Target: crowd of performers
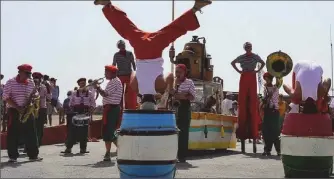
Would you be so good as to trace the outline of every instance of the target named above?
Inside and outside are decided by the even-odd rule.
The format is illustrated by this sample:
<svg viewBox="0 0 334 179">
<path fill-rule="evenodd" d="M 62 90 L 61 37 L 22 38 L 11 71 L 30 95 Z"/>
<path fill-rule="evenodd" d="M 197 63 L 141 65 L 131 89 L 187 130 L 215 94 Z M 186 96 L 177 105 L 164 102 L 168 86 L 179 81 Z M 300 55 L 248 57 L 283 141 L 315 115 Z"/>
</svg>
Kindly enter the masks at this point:
<svg viewBox="0 0 334 179">
<path fill-rule="evenodd" d="M 177 125 L 180 130 L 177 157 L 180 162 L 185 162 L 187 157 L 191 111 L 190 103 L 195 97 L 195 86 L 191 79 L 186 78 L 187 70 L 186 66 L 182 64 L 176 65 L 175 76 L 171 73 L 164 79 L 162 53 L 165 48 L 179 37 L 198 28 L 199 24 L 195 13 L 205 6 L 211 4 L 211 0 L 196 0 L 193 7 L 170 24 L 156 32 L 145 32 L 141 30 L 127 17 L 126 13 L 115 6 L 108 0 L 95 0 L 94 5 L 102 5 L 104 15 L 120 36 L 129 41 L 133 48 L 136 58 L 136 62 L 133 54 L 125 49 L 125 41 L 118 41 L 117 46 L 121 50 L 114 55 L 113 65 L 105 65 L 105 78 L 110 81 L 103 90 L 96 81 L 90 81 L 91 85 L 87 87 L 86 77 L 78 79 L 78 88 L 74 91 L 68 93 L 68 99 L 64 108 L 67 115 L 67 125 L 68 133 L 66 143 L 66 148 L 62 153 L 68 154 L 72 152 L 72 147 L 76 142 L 80 142 L 80 153 L 88 153 L 87 146 L 88 125 L 91 121 L 93 112 L 96 105 L 95 101 L 98 95 L 102 95 L 103 111 L 103 120 L 102 136 L 105 143 L 106 152 L 104 158 L 108 162 L 112 156 L 110 152 L 112 143 L 117 146 L 117 137 L 115 131 L 120 126 L 123 107 L 122 97 L 125 92 L 125 109 L 137 109 L 137 95 L 141 95 L 141 110 L 157 110 L 156 103 L 158 96 L 167 92 L 180 103 L 176 111 L 176 117 Z M 54 92 L 55 88 L 46 83 L 41 83 L 43 75 L 37 72 L 32 73 L 32 66 L 26 64 L 18 67 L 18 75 L 8 80 L 3 89 L 3 100 L 7 103 L 8 117 L 8 155 L 11 162 L 15 162 L 19 155 L 18 150 L 18 142 L 20 134 L 22 134 L 29 159 L 34 160 L 41 160 L 38 156 L 44 124 L 47 112 L 46 101 L 50 100 L 54 107 L 58 105 L 59 90 Z M 237 135 L 243 144 L 246 139 L 251 139 L 255 141 L 258 136 L 260 113 L 258 109 L 257 80 L 256 75 L 265 65 L 264 61 L 257 55 L 252 52 L 252 47 L 251 43 L 245 43 L 244 48 L 246 53 L 240 56 L 232 62 L 232 66 L 241 74 L 238 109 L 233 110 L 233 114 L 238 114 L 238 125 Z M 324 108 L 330 86 L 330 80 L 322 81 L 322 68 L 314 63 L 297 63 L 294 68 L 295 84 L 292 89 L 284 84 L 284 89 L 292 99 L 293 104 L 292 108 L 299 112 L 299 108 L 303 105 L 303 113 L 327 112 Z M 281 124 L 279 109 L 279 95 L 277 87 L 272 84 L 273 78 L 268 72 L 262 76 L 266 82 L 264 90 L 264 96 L 262 103 L 264 113 L 262 127 L 262 132 L 264 140 L 264 155 L 270 155 L 273 144 L 279 156 L 280 154 L 279 139 Z M 33 99 L 38 99 L 39 111 L 36 115 L 29 104 L 33 102 Z M 240 63 L 241 71 L 236 67 L 236 63 Z M 260 68 L 256 70 L 257 63 L 261 64 Z M 31 75 L 35 81 L 29 79 Z"/>
<path fill-rule="evenodd" d="M 284 118 L 284 111 L 286 111 L 286 104 L 282 101 L 283 96 L 279 95 L 279 90 L 277 86 L 273 84 L 273 80 L 274 76 L 267 72 L 262 76 L 265 82 L 263 90 L 264 96 L 258 101 L 256 74 L 265 66 L 264 61 L 257 55 L 252 52 L 252 44 L 247 41 L 244 45 L 245 53 L 237 58 L 231 63 L 234 69 L 241 74 L 239 85 L 239 99 L 238 124 L 237 135 L 242 144 L 242 152 L 245 152 L 245 139 L 253 139 L 253 152 L 256 153 L 256 147 L 255 142 L 259 135 L 259 131 L 261 130 L 264 142 L 264 151 L 263 155 L 267 156 L 271 155 L 271 150 L 274 145 L 278 156 L 281 154 L 280 147 L 280 135 Z M 321 66 L 314 62 L 297 62 L 293 69 L 293 86 L 292 88 L 287 85 L 283 85 L 284 90 L 291 99 L 290 109 L 289 113 L 302 113 L 306 114 L 323 113 L 329 113 L 333 116 L 333 111 L 331 111 L 330 102 L 329 91 L 331 87 L 331 78 L 323 79 L 323 70 Z M 240 64 L 241 70 L 237 68 L 236 63 Z M 256 70 L 257 63 L 262 65 Z M 259 111 L 257 106 L 260 106 Z"/>
</svg>

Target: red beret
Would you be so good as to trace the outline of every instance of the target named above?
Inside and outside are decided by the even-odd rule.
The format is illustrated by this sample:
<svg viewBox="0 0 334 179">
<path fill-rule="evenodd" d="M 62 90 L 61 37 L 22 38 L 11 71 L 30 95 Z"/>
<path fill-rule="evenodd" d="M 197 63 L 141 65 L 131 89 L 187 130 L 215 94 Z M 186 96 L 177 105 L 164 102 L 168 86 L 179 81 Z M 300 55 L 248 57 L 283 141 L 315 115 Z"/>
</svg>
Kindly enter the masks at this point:
<svg viewBox="0 0 334 179">
<path fill-rule="evenodd" d="M 274 77 L 268 72 L 267 72 L 263 74 L 263 78 L 266 78 L 267 77 L 272 79 Z"/>
<path fill-rule="evenodd" d="M 32 75 L 33 78 L 37 78 L 40 79 L 44 76 L 39 72 L 34 72 Z"/>
<path fill-rule="evenodd" d="M 19 72 L 20 71 L 31 72 L 32 68 L 32 66 L 28 64 L 23 64 L 19 66 L 18 67 Z"/>
<path fill-rule="evenodd" d="M 119 70 L 118 69 L 116 66 L 112 65 L 107 65 L 106 67 L 105 65 L 105 70 L 115 73 Z"/>
<path fill-rule="evenodd" d="M 180 68 L 186 72 L 187 70 L 187 69 L 186 65 L 182 64 L 178 64 L 176 67 L 176 68 Z"/>
<path fill-rule="evenodd" d="M 77 83 L 81 83 L 79 82 L 84 81 L 86 82 L 86 78 L 81 78 L 77 80 Z"/>
</svg>

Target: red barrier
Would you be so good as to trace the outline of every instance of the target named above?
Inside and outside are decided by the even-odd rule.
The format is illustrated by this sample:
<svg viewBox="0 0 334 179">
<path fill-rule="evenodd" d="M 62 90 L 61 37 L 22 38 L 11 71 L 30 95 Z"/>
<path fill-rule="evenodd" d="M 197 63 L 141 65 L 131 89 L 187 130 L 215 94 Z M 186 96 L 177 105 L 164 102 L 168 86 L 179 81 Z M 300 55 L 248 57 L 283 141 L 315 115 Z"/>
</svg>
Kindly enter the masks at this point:
<svg viewBox="0 0 334 179">
<path fill-rule="evenodd" d="M 48 127 L 44 128 L 44 134 L 42 142 L 43 145 L 51 145 L 55 144 L 64 143 L 66 139 L 67 133 L 66 125 L 58 125 L 60 126 L 56 126 Z M 94 120 L 91 125 L 91 137 L 96 138 L 101 138 L 102 120 Z M 2 134 L 1 132 L 1 144 L 0 149 L 6 149 L 7 147 L 7 132 L 3 132 Z"/>
</svg>

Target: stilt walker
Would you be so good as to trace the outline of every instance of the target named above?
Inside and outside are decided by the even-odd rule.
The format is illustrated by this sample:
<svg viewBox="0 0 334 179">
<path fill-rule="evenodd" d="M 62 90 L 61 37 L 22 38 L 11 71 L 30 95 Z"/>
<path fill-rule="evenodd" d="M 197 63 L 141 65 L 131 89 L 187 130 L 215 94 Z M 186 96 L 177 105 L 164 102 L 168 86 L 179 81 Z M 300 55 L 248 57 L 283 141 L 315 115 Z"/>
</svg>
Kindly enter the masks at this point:
<svg viewBox="0 0 334 179">
<path fill-rule="evenodd" d="M 136 91 L 143 96 L 143 104 L 146 102 L 151 103 L 155 103 L 154 96 L 157 92 L 163 94 L 168 86 L 171 91 L 174 79 L 171 73 L 165 80 L 163 77 L 163 66 L 162 52 L 167 46 L 181 36 L 186 34 L 189 31 L 193 31 L 200 27 L 195 13 L 205 6 L 211 4 L 211 0 L 196 0 L 193 8 L 189 10 L 170 24 L 156 32 L 145 32 L 141 30 L 127 17 L 126 13 L 115 6 L 111 4 L 111 2 L 107 0 L 96 0 L 94 5 L 104 5 L 103 12 L 106 18 L 118 33 L 120 35 L 125 39 L 129 41 L 134 50 L 135 55 L 137 59 L 137 70 L 135 75 L 132 75 L 131 86 L 134 91 Z"/>
<path fill-rule="evenodd" d="M 257 82 L 256 74 L 263 68 L 265 64 L 263 60 L 257 55 L 252 52 L 252 44 L 247 41 L 244 45 L 245 54 L 241 55 L 231 62 L 231 64 L 235 70 L 241 74 L 239 85 L 239 97 L 238 95 L 239 101 L 239 109 L 238 124 L 239 126 L 237 130 L 237 137 L 241 140 L 242 148 L 242 152 L 245 153 L 245 139 L 253 139 L 253 152 L 256 153 L 256 140 L 258 136 L 258 129 L 260 121 L 260 117 L 258 111 L 258 107 Z M 257 70 L 255 70 L 257 63 L 261 63 L 261 67 Z M 241 67 L 241 71 L 236 67 L 236 63 L 239 63 Z"/>
</svg>

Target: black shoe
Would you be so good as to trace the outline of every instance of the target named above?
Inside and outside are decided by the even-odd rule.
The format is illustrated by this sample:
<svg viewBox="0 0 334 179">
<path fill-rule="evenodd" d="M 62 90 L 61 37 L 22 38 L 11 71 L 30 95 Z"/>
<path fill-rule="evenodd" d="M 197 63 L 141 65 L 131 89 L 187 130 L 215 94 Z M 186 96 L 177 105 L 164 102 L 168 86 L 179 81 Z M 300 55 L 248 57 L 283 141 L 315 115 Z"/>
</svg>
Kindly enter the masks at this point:
<svg viewBox="0 0 334 179">
<path fill-rule="evenodd" d="M 43 158 L 39 157 L 29 157 L 29 160 L 32 161 L 39 161 L 43 160 Z"/>
<path fill-rule="evenodd" d="M 262 156 L 271 156 L 271 153 L 269 152 L 264 152 L 263 151 Z"/>
<path fill-rule="evenodd" d="M 61 153 L 67 154 L 71 154 L 71 152 L 72 154 L 71 149 L 65 149 L 65 151 L 61 151 Z"/>
<path fill-rule="evenodd" d="M 81 149 L 80 151 L 80 155 L 81 154 L 89 153 L 90 152 L 85 149 Z"/>
<path fill-rule="evenodd" d="M 178 159 L 178 162 L 181 163 L 186 163 L 186 159 Z"/>
<path fill-rule="evenodd" d="M 111 161 L 111 156 L 110 152 L 106 152 L 106 155 L 105 153 L 103 161 Z"/>
<path fill-rule="evenodd" d="M 22 152 L 22 153 L 26 154 L 27 152 L 26 148 L 25 147 L 23 151 Z"/>
<path fill-rule="evenodd" d="M 277 156 L 281 156 L 281 153 L 279 152 L 277 152 Z"/>
<path fill-rule="evenodd" d="M 8 163 L 16 163 L 17 161 L 17 159 L 11 159 L 11 157 L 8 161 Z"/>
</svg>

